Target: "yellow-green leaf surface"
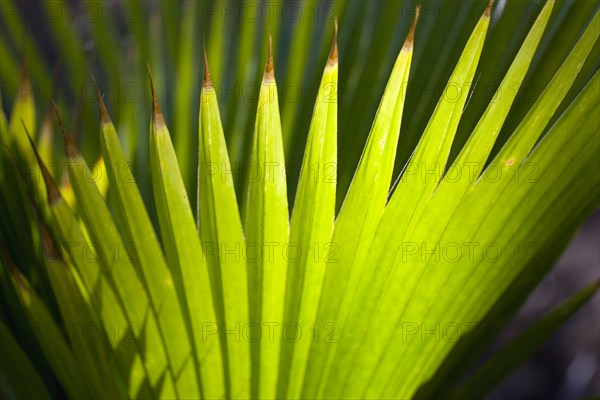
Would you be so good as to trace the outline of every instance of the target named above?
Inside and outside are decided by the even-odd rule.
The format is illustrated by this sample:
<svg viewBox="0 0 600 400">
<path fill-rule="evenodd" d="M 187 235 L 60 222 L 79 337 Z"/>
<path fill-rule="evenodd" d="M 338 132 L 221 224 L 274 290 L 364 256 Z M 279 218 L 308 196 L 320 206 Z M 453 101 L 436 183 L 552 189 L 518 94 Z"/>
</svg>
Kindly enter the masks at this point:
<svg viewBox="0 0 600 400">
<path fill-rule="evenodd" d="M 320 333 L 314 327 L 317 315 L 318 304 L 327 262 L 335 259 L 338 246 L 330 241 L 334 225 L 337 155 L 338 59 L 337 44 L 335 38 L 331 50 L 318 91 L 292 214 L 290 229 L 290 241 L 288 246 L 282 250 L 288 261 L 288 273 L 286 289 L 280 369 L 277 397 L 298 398 L 301 394 L 311 344 L 314 338 L 321 340 Z"/>
<path fill-rule="evenodd" d="M 411 317 L 404 315 L 402 321 L 410 321 L 417 314 L 424 323 L 435 324 L 466 323 L 480 320 L 513 282 L 530 280 L 544 273 L 566 243 L 566 239 L 558 240 L 552 238 L 550 232 L 558 227 L 562 229 L 575 225 L 585 217 L 585 208 L 597 203 L 599 187 L 589 184 L 600 172 L 600 167 L 588 163 L 600 155 L 597 134 L 600 74 L 596 73 L 592 80 L 522 164 L 513 172 L 501 177 L 509 182 L 503 188 L 496 180 L 482 177 L 461 202 L 448 226 L 440 237 L 431 239 L 426 243 L 431 249 L 436 241 L 441 249 L 449 243 L 471 243 L 473 258 L 467 254 L 459 264 L 452 257 L 408 257 L 416 274 L 421 269 L 413 267 L 426 262 L 431 270 L 451 271 L 441 290 L 437 290 L 434 302 L 428 295 L 422 302 L 413 297 Z M 425 365 L 436 366 L 454 343 L 447 341 L 435 342 L 421 339 L 406 341 L 407 351 L 404 356 Z M 428 379 L 433 367 L 414 372 L 409 364 L 401 363 L 396 365 L 394 376 L 407 376 L 406 380 L 390 386 L 387 392 L 402 396 L 412 392 L 422 379 Z M 568 185 L 569 179 L 575 176 L 586 178 L 577 185 Z M 433 288 L 424 282 L 415 293 L 426 293 Z"/>
<path fill-rule="evenodd" d="M 42 125 L 40 129 L 40 134 L 37 143 L 37 148 L 45 164 L 48 164 L 52 162 L 54 157 L 53 152 L 52 144 L 54 135 L 53 131 L 52 114 L 52 109 L 50 108 L 46 114 L 43 121 Z"/>
<path fill-rule="evenodd" d="M 0 33 L 0 215 L 0 330 L 8 334 L 0 361 L 0 397 L 252 399 L 256 398 L 367 398 L 438 399 L 486 396 L 534 347 L 515 341 L 479 368 L 493 341 L 556 262 L 578 228 L 600 204 L 600 142 L 597 129 L 600 118 L 600 14 L 595 2 L 503 2 L 481 1 L 460 3 L 450 19 L 444 1 L 421 3 L 299 0 L 294 2 L 189 0 L 154 4 L 135 0 L 114 7 L 99 0 L 84 0 L 75 9 L 63 0 L 43 0 L 39 5 L 51 45 L 61 51 L 42 54 L 46 43 L 31 32 L 33 9 L 5 0 Z M 73 127 L 73 137 L 66 135 L 66 158 L 57 151 L 51 118 L 42 119 L 49 99 L 55 99 Z M 523 336 L 548 336 L 593 290 L 587 289 Z M 99 119 L 90 100 L 89 70 L 98 76 L 106 92 Z M 203 33 L 213 69 L 212 82 L 205 57 L 203 85 L 198 44 Z M 98 339 L 88 343 L 72 324 L 97 326 Z M 152 66 L 154 81 L 144 86 L 144 59 Z M 264 44 L 272 33 L 275 52 Z M 31 386 L 19 374 L 32 374 Z M 340 34 L 331 27 L 340 19 Z"/>
<path fill-rule="evenodd" d="M 161 395 L 194 392 L 198 391 L 193 362 L 185 359 L 191 357 L 188 343 L 182 342 L 167 346 L 165 334 L 168 330 L 169 317 L 160 313 L 160 309 L 154 309 L 142 281 L 138 277 L 136 264 L 139 263 L 132 248 L 138 243 L 124 242 L 96 185 L 91 177 L 91 173 L 84 159 L 74 146 L 70 137 L 64 131 L 65 149 L 71 183 L 80 208 L 81 215 L 99 259 L 107 269 L 111 282 L 115 287 L 125 310 L 128 320 L 147 335 L 145 344 L 151 351 L 152 357 L 145 357 L 147 369 L 154 372 L 150 379 L 155 383 L 165 375 Z M 177 370 L 174 368 L 182 366 L 175 362 L 184 363 L 193 371 Z"/>
<path fill-rule="evenodd" d="M 34 164 L 34 159 L 26 135 L 23 130 L 23 124 L 26 126 L 27 130 L 33 134 L 36 132 L 36 121 L 34 91 L 31 82 L 27 74 L 26 70 L 24 70 L 10 117 L 9 126 L 10 137 L 9 142 L 15 146 L 14 149 L 19 151 L 26 161 L 32 165 Z"/>
<path fill-rule="evenodd" d="M 494 144 L 497 136 L 501 129 L 526 74 L 540 42 L 554 5 L 554 1 L 548 1 L 535 22 L 525 41 L 522 45 L 509 70 L 499 86 L 494 96 L 497 101 L 491 102 L 452 166 L 463 171 L 470 166 L 469 173 L 460 174 L 457 179 L 451 179 L 454 171 L 450 171 L 450 176 L 441 182 L 440 186 L 436 191 L 442 191 L 443 194 L 435 193 L 443 198 L 451 196 L 455 193 L 463 193 L 473 181 L 470 177 L 479 176 L 482 171 Z M 446 193 L 450 189 L 453 193 Z"/>
<path fill-rule="evenodd" d="M 150 134 L 150 158 L 152 181 L 160 226 L 166 254 L 185 315 L 185 319 L 192 342 L 193 356 L 201 377 L 202 391 L 206 397 L 218 398 L 224 395 L 224 383 L 219 335 L 206 333 L 212 332 L 216 320 L 208 268 L 195 225 L 187 193 L 180 172 L 170 135 L 159 107 L 153 86 L 153 110 Z M 147 259 L 147 277 L 153 277 L 156 273 L 156 266 L 152 256 Z M 144 215 L 144 224 L 148 230 L 153 230 L 148 217 Z M 136 190 L 137 204 L 139 209 L 144 206 Z M 159 251 L 157 239 L 153 236 L 151 245 Z M 169 271 L 164 268 L 165 279 L 170 279 Z M 132 237 L 143 237 L 143 232 L 137 232 L 137 236 Z M 112 138 L 117 139 L 113 129 Z"/>
<path fill-rule="evenodd" d="M 62 244 L 67 257 L 66 262 L 76 270 L 83 289 L 87 292 L 86 301 L 95 312 L 101 323 L 96 327 L 107 333 L 109 338 L 108 342 L 115 354 L 114 356 L 130 397 L 147 396 L 152 396 L 152 388 L 157 385 L 157 381 L 150 381 L 147 374 L 140 355 L 149 350 L 144 349 L 141 344 L 142 339 L 140 329 L 129 329 L 129 324 L 121 304 L 110 281 L 110 273 L 98 261 L 98 256 L 93 245 L 81 230 L 81 225 L 61 195 L 51 175 L 37 150 L 31 143 L 35 155 L 46 187 L 48 204 L 52 215 L 54 232 L 58 241 Z M 153 376 L 158 379 L 158 373 Z"/>
<path fill-rule="evenodd" d="M 405 94 L 413 52 L 414 32 L 418 18 L 419 8 L 407 38 L 398 56 L 383 97 L 362 157 L 339 215 L 336 220 L 332 241 L 339 249 L 334 260 L 327 264 L 317 320 L 320 325 L 330 324 L 345 317 L 338 314 L 343 299 L 346 293 L 354 293 L 358 281 L 368 264 L 354 264 L 355 253 L 360 243 L 371 239 L 387 200 L 391 182 L 404 105 Z M 334 343 L 319 340 L 312 344 L 303 397 L 314 397 L 326 380 L 330 369 Z"/>
<path fill-rule="evenodd" d="M 541 133 L 550 118 L 560 103 L 576 76 L 578 67 L 585 59 L 598 35 L 592 32 L 598 29 L 590 25 L 582 38 L 565 63 L 554 78 L 548 88 L 517 130 L 507 145 L 512 147 L 512 143 L 517 140 L 526 145 L 517 150 L 514 146 L 512 151 L 504 150 L 494 160 L 487 175 L 483 179 L 493 178 L 500 169 L 503 178 L 496 181 L 494 185 L 497 191 L 507 187 L 514 173 Z M 469 186 L 474 185 L 479 174 L 478 163 L 484 163 L 485 159 L 472 158 L 468 161 L 463 162 L 453 172 L 449 171 L 434 195 L 429 201 L 423 213 L 420 223 L 412 228 L 411 238 L 417 243 L 439 236 L 446 227 L 463 195 Z M 420 299 L 425 303 L 433 304 L 445 282 L 450 270 L 425 269 L 422 276 L 418 277 L 420 287 L 428 289 L 425 293 L 422 289 L 417 292 Z M 535 35 L 535 29 L 543 29 L 543 22 L 539 19 L 529 37 Z M 467 172 L 464 162 L 470 162 L 473 170 Z M 536 166 L 529 163 L 526 168 L 530 171 Z M 473 152 L 474 157 L 479 157 L 478 152 Z M 408 315 L 404 317 L 410 320 L 410 309 Z M 419 224 L 427 229 L 419 228 Z M 531 49 L 528 53 L 534 53 Z M 456 172 L 461 171 L 462 175 Z"/>
<path fill-rule="evenodd" d="M 111 365 L 110 354 L 105 341 L 100 334 L 96 340 L 90 340 L 85 329 L 90 325 L 99 331 L 100 325 L 80 290 L 70 267 L 66 263 L 43 218 L 42 211 L 36 203 L 33 186 L 29 185 L 27 189 L 27 194 L 36 220 L 45 268 L 61 314 L 68 341 L 72 347 L 75 358 L 80 365 L 93 366 L 88 373 L 89 383 L 95 393 L 102 393 L 107 396 L 122 396 L 121 388 L 117 382 L 120 378 L 115 372 Z M 31 147 L 39 162 L 39 156 L 24 125 Z"/>
<path fill-rule="evenodd" d="M 103 156 L 100 156 L 92 168 L 92 176 L 95 177 L 95 182 L 97 186 L 99 191 L 103 197 L 106 197 L 108 191 L 109 185 L 109 180 L 108 176 L 107 169 Z"/>
<path fill-rule="evenodd" d="M 112 397 L 118 397 L 123 396 L 117 382 L 119 378 L 114 368 L 110 365 L 111 361 L 105 341 L 99 333 L 97 339 L 93 340 L 84 327 L 92 327 L 100 332 L 100 325 L 97 318 L 92 314 L 91 309 L 81 293 L 69 266 L 65 263 L 57 246 L 53 241 L 45 224 L 38 218 L 42 215 L 37 211 L 39 228 L 46 268 L 61 314 L 75 358 L 80 366 L 91 366 L 88 375 L 93 393 L 101 393 L 105 396 Z"/>
<path fill-rule="evenodd" d="M 249 317 L 247 272 L 246 259 L 246 246 L 234 188 L 232 171 L 226 147 L 216 93 L 213 86 L 205 53 L 205 70 L 200 99 L 199 126 L 199 158 L 198 187 L 199 227 L 205 254 L 209 263 L 218 319 L 218 329 L 224 345 L 225 369 L 228 374 L 228 398 L 250 398 L 250 343 L 244 332 L 248 331 Z"/>
<path fill-rule="evenodd" d="M 17 92 L 15 102 L 11 114 L 8 128 L 9 132 L 6 142 L 16 153 L 20 155 L 20 160 L 25 163 L 24 167 L 33 169 L 35 165 L 35 158 L 28 142 L 26 131 L 34 135 L 37 133 L 36 128 L 36 116 L 34 91 L 26 69 L 24 68 Z M 43 197 L 44 191 L 40 184 L 42 183 L 29 174 L 25 178 L 35 185 L 35 194 L 44 205 Z"/>
<path fill-rule="evenodd" d="M 500 163 L 509 168 L 519 164 L 526 156 L 533 147 L 541 135 L 545 126 L 550 120 L 569 91 L 596 43 L 600 35 L 600 11 L 597 11 L 593 18 L 571 51 L 568 57 L 557 72 L 540 97 L 492 162 Z"/>
<path fill-rule="evenodd" d="M 453 175 L 456 171 L 449 171 L 448 179 L 442 181 L 433 196 L 437 201 L 435 206 L 429 207 L 428 198 L 423 201 L 426 206 L 421 205 L 409 225 L 405 234 L 406 242 L 415 243 L 431 243 L 430 249 L 435 248 L 431 239 L 439 234 L 446 227 L 444 222 L 451 218 L 457 203 L 473 181 L 473 176 L 479 176 L 488 157 L 495 140 L 516 95 L 516 91 L 510 91 L 509 87 L 519 86 L 534 55 L 552 9 L 552 2 L 548 2 L 525 41 L 507 74 L 499 86 L 497 94 L 500 100 L 490 104 L 453 166 L 462 172 L 457 178 Z M 423 284 L 428 288 L 428 293 L 421 296 L 418 303 L 433 302 L 443 286 L 446 274 L 433 267 L 427 270 L 421 270 L 421 264 L 410 268 L 404 267 L 404 259 L 396 259 L 393 279 L 402 282 L 402 289 L 395 283 L 389 285 L 387 298 L 397 306 L 396 310 L 404 321 L 412 321 L 422 316 L 420 308 L 417 315 L 412 314 L 411 301 L 414 288 Z M 404 343 L 391 339 L 386 353 L 379 363 L 378 367 L 372 374 L 372 387 L 383 387 L 395 369 L 399 358 L 392 357 L 392 353 L 402 354 L 405 349 Z M 421 282 L 423 274 L 435 275 L 435 281 L 428 280 L 426 284 Z M 389 221 L 390 226 L 396 222 Z M 443 214 L 438 210 L 444 210 Z"/>
<path fill-rule="evenodd" d="M 437 239 L 446 228 L 447 223 L 453 215 L 457 203 L 466 189 L 475 182 L 481 170 L 477 163 L 482 165 L 486 160 L 488 152 L 484 149 L 491 145 L 486 145 L 478 150 L 470 151 L 468 147 L 463 154 L 470 152 L 469 158 L 464 158 L 459 167 L 471 166 L 473 171 L 462 168 L 462 175 L 455 179 L 456 175 L 444 180 L 423 212 L 423 217 L 419 219 L 419 223 L 413 224 L 406 236 L 410 238 L 411 243 L 425 243 L 431 249 L 435 249 Z M 414 260 L 408 263 L 411 267 L 401 268 L 397 267 L 403 274 L 403 282 L 409 289 L 408 294 L 402 296 L 394 295 L 395 301 L 408 302 L 399 321 L 415 321 L 427 313 L 427 303 L 432 305 L 437 301 L 440 292 L 445 287 L 447 279 L 453 272 L 452 268 L 436 268 L 437 257 L 425 256 L 428 260 L 429 264 Z M 522 48 L 521 56 L 516 59 L 531 58 L 537 46 L 527 45 L 530 41 L 540 35 L 539 30 L 543 30 L 553 4 L 549 3 L 539 17 Z M 495 193 L 500 193 L 508 184 L 513 173 L 518 165 L 512 166 L 508 165 L 502 170 L 501 179 L 493 178 L 499 168 L 497 164 L 491 166 L 484 176 L 483 180 L 494 180 L 494 186 Z M 392 360 L 390 355 L 380 365 L 387 365 L 390 372 L 396 369 L 397 359 Z M 391 345 L 395 352 L 406 355 L 403 351 L 409 348 L 399 342 Z M 532 135 L 539 135 L 543 126 L 529 125 Z M 521 68 L 520 75 L 525 73 L 518 64 L 514 64 L 505 81 L 507 81 L 512 70 Z M 379 370 L 373 375 L 376 379 L 385 375 Z M 542 123 L 548 120 L 549 116 L 544 119 L 539 116 L 535 118 Z M 488 140 L 493 140 L 492 136 L 494 128 L 485 133 L 491 136 Z M 535 166 L 530 164 L 525 166 L 525 171 L 530 170 Z M 442 242 L 436 246 L 442 246 L 447 243 Z M 468 146 L 475 142 L 469 141 Z M 550 116 L 552 108 L 549 108 Z M 515 163 L 521 163 L 520 159 Z"/>
<path fill-rule="evenodd" d="M 573 83 L 583 63 L 590 52 L 600 33 L 600 13 L 597 13 L 593 21 L 588 27 L 546 89 L 515 131 L 509 140 L 492 162 L 494 169 L 501 168 L 505 173 L 518 167 L 538 139 Z M 472 135 L 479 135 L 479 144 L 484 146 L 476 146 L 474 137 L 470 139 L 457 160 L 449 168 L 435 193 L 430 199 L 419 221 L 427 226 L 435 220 L 437 225 L 444 227 L 450 219 L 454 210 L 469 187 L 475 183 L 482 170 L 494 140 L 494 134 L 504 119 L 506 108 L 510 103 L 503 105 L 502 115 L 498 116 L 494 111 L 486 113 L 482 119 L 487 117 L 488 124 L 480 123 Z M 518 70 L 522 78 L 526 71 L 517 61 L 524 58 L 530 60 L 533 56 L 535 47 L 527 46 L 528 42 L 539 40 L 540 31 L 544 30 L 551 7 L 547 7 L 545 13 L 539 17 L 520 52 L 520 56 L 513 64 L 511 71 Z M 508 74 L 501 85 L 511 87 Z M 495 124 L 495 129 L 487 130 L 489 123 Z M 429 230 L 421 235 L 431 236 L 433 232 Z M 506 92 L 499 89 L 496 96 Z M 496 185 L 507 184 L 506 179 Z M 414 222 L 411 230 L 417 229 Z M 494 122 L 493 117 L 498 117 L 498 121 Z"/>
<path fill-rule="evenodd" d="M 413 155 L 389 203 L 384 211 L 373 240 L 363 241 L 356 252 L 355 263 L 368 263 L 372 268 L 361 277 L 355 294 L 350 293 L 345 297 L 340 316 L 348 315 L 347 319 L 338 321 L 342 330 L 333 360 L 337 366 L 330 374 L 328 385 L 322 389 L 321 395 L 328 397 L 348 396 L 352 393 L 361 393 L 367 387 L 372 370 L 379 364 L 379 356 L 386 350 L 386 346 L 395 325 L 390 321 L 390 315 L 397 315 L 402 305 L 391 299 L 385 303 L 379 303 L 389 282 L 399 284 L 403 281 L 389 275 L 399 271 L 392 270 L 396 252 L 393 247 L 391 252 L 389 238 L 394 238 L 395 246 L 400 247 L 407 225 L 422 203 L 433 191 L 441 177 L 431 173 L 424 175 L 420 173 L 444 167 L 477 66 L 489 24 L 490 10 L 489 6 L 475 28 L 471 36 Z M 369 334 L 376 325 L 377 335 Z M 353 312 L 343 311 L 349 307 Z"/>
<path fill-rule="evenodd" d="M 54 197 L 50 205 L 55 223 L 54 227 L 63 243 L 68 243 L 71 247 L 67 248 L 70 261 L 76 268 L 83 284 L 89 294 L 91 306 L 102 321 L 101 327 L 109 334 L 109 343 L 112 347 L 121 373 L 126 383 L 129 397 L 146 396 L 153 396 L 154 391 L 158 386 L 162 371 L 155 368 L 153 364 L 148 364 L 148 373 L 143 361 L 144 358 L 152 357 L 151 353 L 157 350 L 143 346 L 148 340 L 146 333 L 137 329 L 135 324 L 131 324 L 127 318 L 123 307 L 110 281 L 110 272 L 103 268 L 98 261 L 98 256 L 91 243 L 80 230 L 78 221 L 65 201 L 60 197 Z M 52 190 L 59 193 L 54 185 Z M 152 339 L 152 335 L 147 335 Z"/>
<path fill-rule="evenodd" d="M 252 344 L 252 398 L 275 399 L 276 395 L 283 316 L 287 263 L 281 249 L 288 243 L 289 233 L 289 221 L 284 157 L 277 89 L 271 52 L 269 52 L 267 64 L 260 92 L 248 180 L 248 191 L 246 203 L 245 233 L 247 250 L 246 255 L 248 268 L 250 316 L 256 340 Z"/>
</svg>

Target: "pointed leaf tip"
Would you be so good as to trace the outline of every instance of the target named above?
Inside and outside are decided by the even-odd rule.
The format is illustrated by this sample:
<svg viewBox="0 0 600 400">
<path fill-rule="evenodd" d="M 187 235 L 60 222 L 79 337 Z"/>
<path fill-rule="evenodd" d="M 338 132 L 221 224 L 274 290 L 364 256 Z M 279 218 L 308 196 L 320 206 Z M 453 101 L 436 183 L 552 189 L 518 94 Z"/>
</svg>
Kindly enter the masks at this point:
<svg viewBox="0 0 600 400">
<path fill-rule="evenodd" d="M 21 77 L 21 82 L 24 82 L 29 80 L 29 73 L 27 65 L 25 58 L 25 56 L 24 54 L 22 58 Z"/>
<path fill-rule="evenodd" d="M 27 291 L 27 292 L 31 292 L 31 290 L 25 281 L 22 274 L 15 264 L 7 248 L 4 243 L 0 240 L 0 249 L 4 257 L 9 273 L 11 273 L 21 288 Z"/>
<path fill-rule="evenodd" d="M 38 163 L 39 164 L 46 187 L 48 202 L 50 205 L 54 204 L 59 201 L 62 197 L 51 175 L 40 156 L 35 145 L 25 124 L 23 120 L 21 119 L 22 124 L 30 144 Z"/>
<path fill-rule="evenodd" d="M 96 79 L 94 75 L 92 75 L 92 79 L 95 87 L 98 100 L 100 115 L 100 119 L 102 124 L 106 124 L 111 123 L 111 121 L 105 106 L 100 90 L 99 86 Z"/>
<path fill-rule="evenodd" d="M 65 261 L 63 256 L 61 253 L 44 220 L 40 210 L 36 203 L 32 199 L 32 204 L 36 217 L 38 228 L 40 234 L 42 245 L 43 253 L 47 260 L 51 260 L 53 262 L 60 261 L 58 262 L 64 263 Z"/>
<path fill-rule="evenodd" d="M 206 44 L 205 42 L 203 47 L 204 57 L 204 69 L 203 86 L 212 86 L 212 80 L 209 66 L 208 61 Z"/>
<path fill-rule="evenodd" d="M 328 65 L 334 65 L 338 63 L 338 49 L 337 45 L 338 35 L 338 21 L 336 16 L 334 23 L 334 33 L 332 46 L 330 52 L 328 59 Z"/>
<path fill-rule="evenodd" d="M 272 37 L 270 33 L 269 35 L 269 40 L 268 57 L 265 71 L 264 76 L 264 80 L 270 82 L 274 81 L 275 80 L 274 73 L 274 65 L 272 53 Z"/>
<path fill-rule="evenodd" d="M 79 153 L 70 134 L 66 130 L 58 110 L 58 107 L 54 100 L 51 100 L 57 120 L 63 136 L 65 149 L 65 155 L 69 158 L 73 158 L 78 157 Z"/>
<path fill-rule="evenodd" d="M 166 125 L 160 108 L 156 94 L 151 70 L 150 66 L 148 62 L 146 62 L 147 69 L 149 76 L 151 89 L 152 99 L 152 121 L 155 125 L 160 126 L 164 126 Z"/>
<path fill-rule="evenodd" d="M 416 28 L 420 14 L 420 5 L 417 5 L 415 12 L 415 16 L 413 22 L 406 39 L 404 46 L 406 48 L 412 48 L 414 43 L 414 37 Z"/>
<path fill-rule="evenodd" d="M 492 10 L 494 2 L 494 0 L 489 0 L 488 6 L 487 7 L 484 13 L 484 17 L 488 19 L 491 17 Z"/>
</svg>

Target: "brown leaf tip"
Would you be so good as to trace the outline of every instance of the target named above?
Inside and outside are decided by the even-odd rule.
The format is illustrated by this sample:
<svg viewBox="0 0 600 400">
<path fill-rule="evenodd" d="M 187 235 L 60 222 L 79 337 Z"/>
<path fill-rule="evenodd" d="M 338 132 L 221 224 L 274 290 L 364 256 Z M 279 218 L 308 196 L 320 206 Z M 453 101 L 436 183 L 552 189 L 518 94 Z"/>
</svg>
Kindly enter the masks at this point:
<svg viewBox="0 0 600 400">
<path fill-rule="evenodd" d="M 44 255 L 46 259 L 52 262 L 58 261 L 64 263 L 64 259 L 57 245 L 49 231 L 48 227 L 44 221 L 40 211 L 38 207 L 34 203 L 34 207 L 36 211 L 38 226 L 40 234 L 42 241 L 42 246 Z"/>
<path fill-rule="evenodd" d="M 50 205 L 57 203 L 62 197 L 56 185 L 52 176 L 42 160 L 32 139 L 27 128 L 22 119 L 21 122 L 24 128 L 30 144 L 42 173 L 43 178 L 46 186 L 47 194 L 47 198 Z"/>
<path fill-rule="evenodd" d="M 107 124 L 111 123 L 111 122 L 110 118 L 103 101 L 102 95 L 101 95 L 99 86 L 94 76 L 92 74 L 92 79 L 95 87 L 98 100 L 100 115 L 100 119 L 102 124 Z"/>
<path fill-rule="evenodd" d="M 17 267 L 12 259 L 8 250 L 2 241 L 0 241 L 0 248 L 5 262 L 9 271 L 12 275 L 21 288 L 29 292 L 32 292 L 25 280 L 23 275 Z"/>
<path fill-rule="evenodd" d="M 66 157 L 71 158 L 75 158 L 79 156 L 79 153 L 75 145 L 72 137 L 67 131 L 63 123 L 58 110 L 56 103 L 52 99 L 52 103 L 57 120 L 63 136 L 65 148 L 65 153 Z"/>
<path fill-rule="evenodd" d="M 20 83 L 18 89 L 19 90 L 18 95 L 18 101 L 23 102 L 26 98 L 30 97 L 33 92 L 31 86 L 31 82 L 29 78 L 29 74 L 27 65 L 24 58 L 22 64 L 21 76 Z"/>
<path fill-rule="evenodd" d="M 334 65 L 338 63 L 338 48 L 337 44 L 338 36 L 338 21 L 336 16 L 334 23 L 334 33 L 332 46 L 329 54 L 328 61 L 328 65 Z"/>
<path fill-rule="evenodd" d="M 272 53 L 272 38 L 271 34 L 269 34 L 269 38 L 268 57 L 264 75 L 264 81 L 268 82 L 272 82 L 275 81 L 274 70 L 274 65 Z"/>
<path fill-rule="evenodd" d="M 488 21 L 491 17 L 494 1 L 495 0 L 489 0 L 488 6 L 487 7 L 484 13 L 484 18 L 488 19 Z"/>
<path fill-rule="evenodd" d="M 208 61 L 206 46 L 205 42 L 203 47 L 204 59 L 204 71 L 203 82 L 203 86 L 212 86 L 212 80 L 209 66 Z"/>
<path fill-rule="evenodd" d="M 166 125 L 160 108 L 156 94 L 152 75 L 150 66 L 148 62 L 146 64 L 149 76 L 151 89 L 152 99 L 152 121 L 155 125 L 160 126 L 164 126 Z"/>
<path fill-rule="evenodd" d="M 29 73 L 26 61 L 25 60 L 24 55 L 22 60 L 21 79 L 21 85 L 29 85 Z"/>
<path fill-rule="evenodd" d="M 406 39 L 404 46 L 406 48 L 412 48 L 414 43 L 414 37 L 416 28 L 420 14 L 420 5 L 417 5 L 415 12 L 415 16 L 413 22 Z"/>
</svg>

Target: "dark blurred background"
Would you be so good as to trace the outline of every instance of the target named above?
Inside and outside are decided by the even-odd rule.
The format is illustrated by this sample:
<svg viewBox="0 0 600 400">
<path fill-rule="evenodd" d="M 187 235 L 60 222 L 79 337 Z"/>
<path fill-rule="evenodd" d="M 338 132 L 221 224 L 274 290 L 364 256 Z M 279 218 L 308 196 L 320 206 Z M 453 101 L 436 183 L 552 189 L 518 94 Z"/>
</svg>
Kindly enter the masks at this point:
<svg viewBox="0 0 600 400">
<path fill-rule="evenodd" d="M 529 360 L 517 370 L 500 386 L 488 396 L 488 400 L 523 399 L 555 400 L 564 399 L 580 399 L 590 396 L 599 396 L 600 390 L 600 294 L 596 293 L 592 299 L 547 343 Z M 497 346 L 505 342 L 534 321 L 576 292 L 600 277 L 600 212 L 596 211 L 583 226 L 551 272 L 531 295 L 527 302 L 495 344 Z"/>
</svg>

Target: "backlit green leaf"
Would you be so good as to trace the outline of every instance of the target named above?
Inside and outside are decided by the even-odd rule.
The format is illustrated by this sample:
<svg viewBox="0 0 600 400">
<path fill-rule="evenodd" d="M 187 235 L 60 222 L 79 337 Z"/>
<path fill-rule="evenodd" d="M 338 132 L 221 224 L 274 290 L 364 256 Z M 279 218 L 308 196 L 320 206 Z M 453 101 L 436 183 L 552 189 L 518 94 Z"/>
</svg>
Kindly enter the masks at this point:
<svg viewBox="0 0 600 400">
<path fill-rule="evenodd" d="M 250 163 L 249 185 L 246 203 L 245 233 L 247 249 L 246 253 L 248 269 L 250 318 L 260 338 L 252 344 L 252 397 L 270 399 L 276 398 L 281 340 L 280 328 L 283 318 L 287 262 L 280 249 L 288 243 L 289 231 L 289 220 L 284 156 L 278 100 L 272 56 L 270 51 L 260 93 L 255 130 Z M 274 334 L 270 331 L 274 325 Z"/>
<path fill-rule="evenodd" d="M 246 330 L 249 322 L 247 267 L 245 258 L 246 246 L 233 183 L 233 176 L 224 137 L 215 88 L 213 86 L 205 53 L 205 71 L 200 98 L 199 125 L 198 215 L 201 238 L 211 271 L 211 281 L 214 292 L 220 334 L 224 347 L 225 370 L 228 375 L 228 397 L 237 398 L 250 398 L 250 342 L 245 338 L 240 338 L 242 329 Z"/>
<path fill-rule="evenodd" d="M 186 323 L 190 336 L 193 340 L 192 345 L 196 367 L 200 369 L 202 389 L 205 396 L 216 398 L 224 395 L 221 347 L 216 328 L 216 320 L 208 268 L 195 225 L 189 201 L 181 175 L 170 136 L 155 95 L 153 95 L 153 113 L 150 134 L 150 160 L 153 185 L 158 215 L 167 258 L 171 267 L 171 274 L 165 267 L 164 274 L 175 278 L 175 286 L 186 317 Z M 147 276 L 152 277 L 156 274 L 156 258 L 150 257 L 145 263 L 148 267 Z M 148 230 L 152 229 L 150 222 L 146 217 L 145 224 Z M 154 237 L 152 244 L 158 249 L 158 244 Z M 138 199 L 139 207 L 143 207 L 142 200 Z M 139 237 L 143 234 L 139 231 L 137 236 L 131 237 Z"/>
<path fill-rule="evenodd" d="M 304 158 L 293 208 L 290 229 L 290 243 L 281 249 L 288 262 L 288 270 L 282 339 L 280 370 L 277 397 L 296 398 L 300 397 L 313 335 L 318 335 L 317 331 L 311 331 L 316 320 L 319 300 L 327 262 L 335 259 L 339 244 L 331 242 L 334 222 L 337 156 L 338 59 L 337 44 L 334 40 L 317 95 Z"/>
</svg>

